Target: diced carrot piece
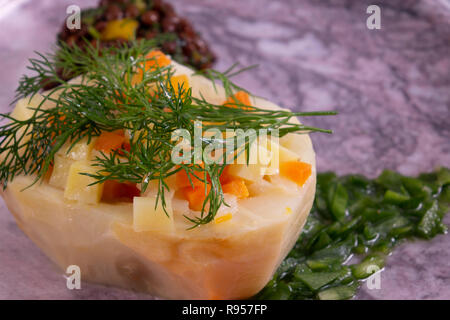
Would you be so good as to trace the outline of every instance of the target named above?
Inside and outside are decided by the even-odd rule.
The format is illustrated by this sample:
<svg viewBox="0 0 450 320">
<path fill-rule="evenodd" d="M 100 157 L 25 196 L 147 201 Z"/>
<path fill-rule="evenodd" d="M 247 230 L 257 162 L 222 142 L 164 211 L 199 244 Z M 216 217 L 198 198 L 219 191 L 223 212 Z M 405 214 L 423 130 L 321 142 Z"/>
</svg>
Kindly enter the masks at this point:
<svg viewBox="0 0 450 320">
<path fill-rule="evenodd" d="M 116 97 L 120 97 L 115 99 L 116 104 L 120 107 L 122 107 L 122 105 L 125 101 L 126 99 L 126 95 L 124 93 L 117 90 L 114 91 Z"/>
<path fill-rule="evenodd" d="M 190 183 L 186 170 L 182 169 L 183 170 L 178 171 L 176 175 L 176 179 L 177 185 L 180 188 L 187 187 L 191 187 L 192 185 L 196 186 L 203 185 L 204 173 L 203 171 L 195 171 L 195 175 L 191 173 L 190 175 L 189 175 L 192 181 L 192 184 Z M 198 165 L 202 168 L 204 168 L 204 163 L 202 162 Z M 207 173 L 207 180 L 210 181 L 209 175 Z"/>
<path fill-rule="evenodd" d="M 251 106 L 251 103 L 249 94 L 243 91 L 239 91 L 227 99 L 227 100 L 222 104 L 228 107 L 234 108 L 238 108 L 240 107 L 246 110 L 252 109 L 248 107 L 243 107 L 238 104 L 241 104 L 247 106 Z"/>
<path fill-rule="evenodd" d="M 236 196 L 241 199 L 243 198 L 247 198 L 249 196 L 249 192 L 247 187 L 245 184 L 244 180 L 240 179 L 236 179 L 227 183 L 222 186 L 222 191 L 225 193 L 232 194 Z"/>
<path fill-rule="evenodd" d="M 304 184 L 311 175 L 312 171 L 311 165 L 307 163 L 298 161 L 291 161 L 285 162 L 280 164 L 280 175 L 294 182 L 300 186 L 303 186 Z"/>
<path fill-rule="evenodd" d="M 153 102 L 158 100 L 159 99 L 159 95 L 154 91 L 151 89 L 149 89 L 148 93 L 150 97 L 148 100 L 148 102 L 153 103 Z M 171 108 L 165 107 L 164 106 L 164 110 L 165 108 L 169 109 Z"/>
<path fill-rule="evenodd" d="M 130 152 L 131 148 L 131 146 L 129 142 L 125 139 L 123 143 L 122 144 L 119 149 L 117 149 L 119 155 L 121 156 L 125 156 L 125 151 Z"/>
<path fill-rule="evenodd" d="M 51 176 L 53 172 L 54 166 L 53 164 L 50 164 L 48 169 L 44 177 L 44 181 L 47 181 L 48 182 L 51 177 Z"/>
<path fill-rule="evenodd" d="M 121 148 L 126 151 L 130 152 L 131 148 L 131 146 L 129 142 L 128 141 L 124 141 L 122 144 Z M 123 154 L 123 152 L 121 153 L 120 151 L 119 153 Z"/>
<path fill-rule="evenodd" d="M 167 66 L 171 64 L 171 59 L 159 50 L 153 50 L 145 56 L 145 63 L 141 65 L 142 66 L 137 69 L 137 73 L 132 77 L 132 83 L 133 85 L 141 82 L 143 78 L 143 71 L 154 71 L 158 68 L 162 68 Z"/>
<path fill-rule="evenodd" d="M 177 186 L 180 188 L 191 186 L 188 176 L 185 170 L 180 170 L 176 175 Z M 229 166 L 227 165 L 222 172 L 221 176 L 219 178 L 221 185 L 223 185 L 235 179 L 235 177 L 231 176 L 229 173 Z M 204 185 L 203 184 L 203 172 L 197 171 L 195 174 L 196 176 L 202 178 L 200 179 L 197 178 L 191 174 L 191 179 L 194 186 Z M 207 175 L 207 179 L 209 182 L 211 181 L 209 175 Z M 203 167 L 203 163 L 201 166 Z"/>
<path fill-rule="evenodd" d="M 189 203 L 189 208 L 196 211 L 201 211 L 205 200 L 207 195 L 209 194 L 211 188 L 209 184 L 206 185 L 206 194 L 205 191 L 205 184 L 197 186 L 193 188 L 189 186 L 181 189 L 184 196 Z"/>
<path fill-rule="evenodd" d="M 112 133 L 116 134 L 120 136 L 125 137 L 125 131 L 123 129 L 120 129 L 112 131 Z"/>
<path fill-rule="evenodd" d="M 189 88 L 189 79 L 187 75 L 183 74 L 182 75 L 174 76 L 172 76 L 170 80 L 173 87 L 174 88 L 174 92 L 178 95 L 180 88 L 181 90 L 181 87 L 185 94 Z"/>
<path fill-rule="evenodd" d="M 47 127 L 55 126 L 54 125 L 55 119 L 55 115 L 54 117 L 53 115 L 49 117 L 47 123 Z M 63 122 L 63 125 L 66 125 L 67 123 L 67 121 L 63 121 L 66 119 L 66 116 L 64 115 L 60 115 L 58 119 Z M 52 139 L 56 138 L 57 135 L 62 133 L 61 130 L 58 130 L 58 132 L 53 132 L 51 133 L 51 137 Z M 56 141 L 52 141 L 51 145 L 52 144 L 53 146 Z"/>
<path fill-rule="evenodd" d="M 222 185 L 232 180 L 234 177 L 229 174 L 229 165 L 227 165 L 222 172 L 221 176 L 219 178 L 221 185 Z"/>
<path fill-rule="evenodd" d="M 203 172 L 197 171 L 199 172 L 195 172 L 195 176 L 194 174 L 189 174 L 189 177 L 187 173 L 184 169 L 179 171 L 176 174 L 176 182 L 178 187 L 180 188 L 196 186 L 203 186 L 204 182 L 201 180 L 196 177 L 199 177 L 203 179 Z M 192 186 L 189 178 L 190 176 L 190 178 L 192 182 Z"/>
<path fill-rule="evenodd" d="M 140 190 L 137 188 L 135 183 L 121 183 L 117 181 L 113 180 L 106 180 L 103 186 L 102 201 L 107 202 L 116 202 L 120 201 L 129 202 L 133 202 L 133 198 L 140 195 Z"/>
<path fill-rule="evenodd" d="M 158 68 L 162 68 L 171 64 L 171 59 L 168 57 L 162 52 L 158 50 L 154 50 L 152 51 L 146 55 L 145 70 L 150 70 Z"/>
<path fill-rule="evenodd" d="M 103 151 L 104 152 L 111 152 L 115 150 L 118 150 L 122 148 L 122 146 L 126 140 L 122 129 L 117 131 L 109 132 L 106 131 L 101 133 L 101 134 L 96 141 L 95 146 L 94 144 L 94 149 Z"/>
</svg>

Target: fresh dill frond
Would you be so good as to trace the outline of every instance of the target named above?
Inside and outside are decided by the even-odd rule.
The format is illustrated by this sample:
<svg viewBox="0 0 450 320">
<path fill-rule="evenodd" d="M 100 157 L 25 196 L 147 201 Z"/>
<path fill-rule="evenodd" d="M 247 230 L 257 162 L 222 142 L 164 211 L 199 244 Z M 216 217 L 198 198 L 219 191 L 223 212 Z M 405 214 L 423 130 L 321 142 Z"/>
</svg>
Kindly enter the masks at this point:
<svg viewBox="0 0 450 320">
<path fill-rule="evenodd" d="M 194 227 L 211 222 L 224 202 L 224 198 L 219 178 L 226 164 L 209 164 L 204 161 L 205 165 L 177 165 L 170 161 L 175 141 L 171 140 L 172 132 L 178 129 L 186 129 L 193 138 L 195 131 L 195 122 L 214 123 L 214 127 L 220 130 L 233 129 L 253 130 L 265 129 L 269 131 L 278 129 L 280 138 L 288 133 L 325 132 L 331 131 L 291 122 L 297 116 L 332 115 L 336 112 L 305 112 L 297 113 L 280 110 L 267 110 L 256 107 L 246 108 L 232 108 L 222 105 L 214 105 L 202 98 L 192 97 L 192 89 L 181 86 L 174 88 L 170 80 L 175 70 L 170 66 L 145 71 L 146 54 L 157 47 L 156 41 L 139 41 L 122 47 L 99 50 L 89 45 L 82 50 L 76 46 L 61 45 L 56 54 L 38 54 L 38 58 L 31 59 L 29 68 L 34 74 L 30 76 L 23 76 L 18 86 L 15 101 L 36 95 L 40 91 L 43 81 L 54 81 L 61 84 L 43 95 L 43 100 L 33 111 L 33 115 L 27 120 L 16 119 L 7 114 L 0 115 L 10 121 L 0 127 L 0 180 L 4 187 L 18 175 L 34 175 L 34 183 L 43 179 L 51 167 L 57 152 L 65 145 L 69 145 L 68 151 L 84 138 L 89 142 L 104 131 L 127 130 L 130 137 L 130 150 L 117 150 L 108 154 L 102 153 L 93 160 L 93 165 L 97 170 L 95 174 L 82 173 L 95 178 L 94 184 L 112 180 L 140 184 L 141 193 L 145 193 L 151 181 L 157 181 L 157 200 L 166 208 L 166 195 L 169 190 L 166 179 L 181 170 L 202 180 L 210 189 L 206 196 L 200 217 L 185 217 L 192 222 Z M 233 66 L 224 73 L 210 70 L 202 74 L 213 80 L 222 82 L 227 95 L 231 96 L 236 90 L 243 90 L 228 78 L 243 71 Z M 81 76 L 81 81 L 75 82 L 67 81 L 58 74 L 57 70 L 70 70 L 72 76 Z M 143 78 L 137 83 L 132 82 L 133 76 L 140 70 Z M 202 139 L 202 148 L 216 141 Z M 213 126 L 205 124 L 205 129 Z M 236 145 L 234 150 L 243 147 Z M 245 149 L 250 146 L 246 141 Z"/>
<path fill-rule="evenodd" d="M 218 71 L 213 69 L 200 70 L 195 73 L 196 75 L 200 75 L 204 76 L 209 79 L 210 79 L 213 84 L 215 90 L 217 91 L 216 82 L 217 80 L 221 82 L 227 96 L 232 96 L 235 91 L 240 91 L 249 92 L 245 88 L 239 87 L 229 79 L 242 73 L 258 67 L 257 65 L 254 65 L 238 69 L 240 63 L 235 63 L 222 73 Z"/>
</svg>

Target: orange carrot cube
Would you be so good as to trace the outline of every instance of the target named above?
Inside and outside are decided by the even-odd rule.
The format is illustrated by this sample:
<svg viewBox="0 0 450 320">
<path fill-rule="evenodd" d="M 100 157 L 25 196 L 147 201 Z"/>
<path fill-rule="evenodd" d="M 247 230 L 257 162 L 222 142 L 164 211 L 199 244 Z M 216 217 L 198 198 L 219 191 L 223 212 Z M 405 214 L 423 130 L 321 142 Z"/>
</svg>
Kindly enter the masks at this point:
<svg viewBox="0 0 450 320">
<path fill-rule="evenodd" d="M 224 105 L 228 107 L 235 108 L 241 107 L 242 108 L 246 110 L 252 109 L 248 107 L 243 107 L 239 104 L 241 104 L 245 106 L 251 106 L 251 103 L 249 94 L 243 91 L 239 91 L 227 99 L 223 104 Z"/>
<path fill-rule="evenodd" d="M 182 189 L 182 192 L 185 198 L 188 200 L 189 204 L 189 208 L 196 211 L 201 211 L 205 200 L 210 191 L 211 187 L 208 183 L 205 190 L 205 185 L 203 185 L 195 186 L 194 188 L 190 187 L 191 186 Z"/>
<path fill-rule="evenodd" d="M 171 59 L 165 55 L 165 54 L 158 50 L 153 50 L 145 56 L 146 60 L 145 65 L 145 70 L 154 70 L 157 68 L 162 68 L 171 64 Z"/>
<path fill-rule="evenodd" d="M 144 71 L 154 71 L 158 68 L 162 68 L 171 64 L 171 59 L 165 55 L 165 54 L 158 50 L 154 50 L 150 52 L 145 56 L 145 62 L 137 69 L 137 73 L 132 77 L 132 83 L 133 85 L 141 82 L 143 78 Z"/>
<path fill-rule="evenodd" d="M 182 75 L 174 76 L 172 76 L 170 80 L 172 85 L 174 89 L 174 92 L 178 95 L 180 88 L 185 94 L 189 88 L 189 79 L 187 75 L 183 74 Z"/>
<path fill-rule="evenodd" d="M 189 174 L 189 178 L 187 173 L 184 169 L 179 171 L 176 174 L 176 182 L 178 187 L 181 188 L 196 186 L 203 186 L 204 182 L 196 177 L 200 177 L 202 180 L 203 178 L 203 173 L 199 171 L 194 174 Z M 192 180 L 192 185 L 191 183 Z"/>
<path fill-rule="evenodd" d="M 247 187 L 243 179 L 236 179 L 227 183 L 222 186 L 222 189 L 224 193 L 232 194 L 236 196 L 241 199 L 243 198 L 247 198 L 249 196 L 249 192 Z"/>
<path fill-rule="evenodd" d="M 102 151 L 108 153 L 122 148 L 122 146 L 125 141 L 125 137 L 123 131 L 124 130 L 117 130 L 112 132 L 108 132 L 106 131 L 101 133 L 101 134 L 96 141 L 95 146 L 94 144 L 94 149 Z"/>
<path fill-rule="evenodd" d="M 312 171 L 311 165 L 307 163 L 298 161 L 291 161 L 285 162 L 280 164 L 280 175 L 294 182 L 299 186 L 303 186 L 304 184 L 311 175 Z"/>
</svg>

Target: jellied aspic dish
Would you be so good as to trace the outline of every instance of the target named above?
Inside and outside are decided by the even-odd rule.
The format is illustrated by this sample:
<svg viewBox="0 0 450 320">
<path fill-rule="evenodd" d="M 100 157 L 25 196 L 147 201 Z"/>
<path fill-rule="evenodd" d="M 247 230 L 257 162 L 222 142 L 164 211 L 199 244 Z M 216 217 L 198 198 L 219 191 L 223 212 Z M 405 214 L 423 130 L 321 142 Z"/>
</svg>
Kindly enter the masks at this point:
<svg viewBox="0 0 450 320">
<path fill-rule="evenodd" d="M 70 265 L 80 266 L 82 280 L 144 291 L 160 297 L 174 299 L 239 299 L 252 297 L 264 287 L 298 238 L 313 203 L 316 180 L 315 154 L 308 132 L 324 130 L 302 125 L 295 116 L 321 115 L 321 113 L 294 113 L 264 99 L 252 95 L 228 79 L 239 72 L 232 68 L 223 73 L 211 70 L 199 72 L 177 63 L 146 41 L 131 47 L 111 48 L 111 52 L 99 54 L 94 47 L 87 52 L 66 46 L 50 59 L 35 59 L 35 72 L 48 65 L 49 70 L 21 79 L 16 106 L 8 118 L 9 124 L 1 129 L 1 194 L 20 227 L 54 263 L 64 270 Z M 67 82 L 51 72 L 51 65 L 77 71 L 79 76 Z M 50 91 L 39 92 L 39 80 L 53 76 L 61 84 Z M 237 141 L 241 132 L 250 132 L 244 142 Z M 208 148 L 215 161 L 205 155 Z M 272 135 L 262 136 L 264 130 Z"/>
</svg>

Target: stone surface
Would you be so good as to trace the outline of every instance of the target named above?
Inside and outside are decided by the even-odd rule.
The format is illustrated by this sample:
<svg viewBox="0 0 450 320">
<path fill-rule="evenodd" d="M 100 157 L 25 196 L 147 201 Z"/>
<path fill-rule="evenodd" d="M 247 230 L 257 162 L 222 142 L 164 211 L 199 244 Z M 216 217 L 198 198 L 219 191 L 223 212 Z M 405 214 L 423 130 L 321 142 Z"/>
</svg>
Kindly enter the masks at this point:
<svg viewBox="0 0 450 320">
<path fill-rule="evenodd" d="M 213 0 L 171 1 L 179 12 L 190 18 L 218 55 L 217 69 L 223 70 L 238 60 L 243 66 L 259 64 L 259 68 L 239 76 L 236 81 L 255 93 L 294 110 L 339 110 L 340 116 L 320 119 L 303 119 L 304 123 L 334 129 L 334 135 L 313 134 L 319 170 L 332 170 L 342 173 L 362 173 L 373 177 L 386 167 L 407 174 L 429 171 L 439 165 L 450 165 L 450 2 L 446 0 L 411 0 L 379 1 L 382 17 L 382 30 L 367 30 L 366 25 L 368 1 L 334 0 L 325 1 Z M 63 276 L 18 228 L 3 203 L 0 209 L 0 298 L 77 299 L 149 299 L 149 295 L 84 283 L 81 291 L 67 291 Z M 49 51 L 64 18 L 67 5 L 76 3 L 83 7 L 93 5 L 92 1 L 15 0 L 17 7 L 0 8 L 0 111 L 8 111 L 20 75 L 26 71 L 26 61 L 35 51 Z M 450 299 L 450 236 L 444 235 L 427 242 L 405 243 L 395 250 L 382 274 L 381 290 L 369 290 L 363 284 L 357 299 Z"/>
</svg>

